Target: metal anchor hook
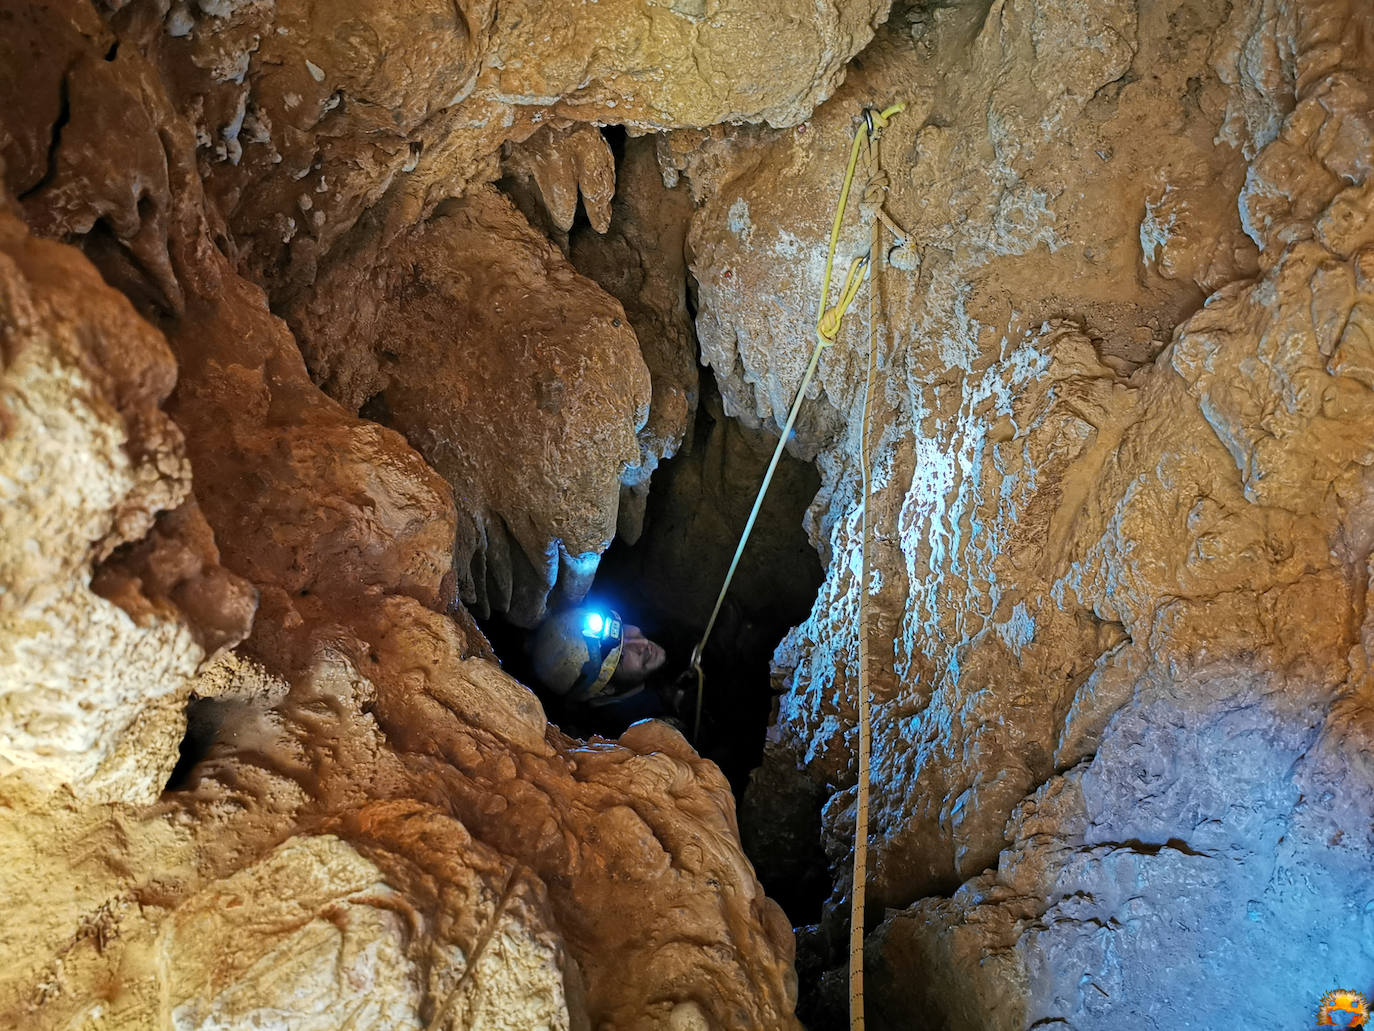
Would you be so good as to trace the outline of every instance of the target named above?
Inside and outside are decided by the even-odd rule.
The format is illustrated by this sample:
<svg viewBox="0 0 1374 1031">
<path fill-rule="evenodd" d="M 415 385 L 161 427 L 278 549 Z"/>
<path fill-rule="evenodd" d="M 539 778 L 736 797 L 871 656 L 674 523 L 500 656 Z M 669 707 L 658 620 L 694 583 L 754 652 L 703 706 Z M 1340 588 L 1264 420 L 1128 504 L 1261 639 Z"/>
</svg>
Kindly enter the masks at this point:
<svg viewBox="0 0 1374 1031">
<path fill-rule="evenodd" d="M 865 123 L 866 133 L 865 144 L 871 155 L 890 120 L 886 113 L 870 107 L 864 107 L 861 112 Z"/>
</svg>

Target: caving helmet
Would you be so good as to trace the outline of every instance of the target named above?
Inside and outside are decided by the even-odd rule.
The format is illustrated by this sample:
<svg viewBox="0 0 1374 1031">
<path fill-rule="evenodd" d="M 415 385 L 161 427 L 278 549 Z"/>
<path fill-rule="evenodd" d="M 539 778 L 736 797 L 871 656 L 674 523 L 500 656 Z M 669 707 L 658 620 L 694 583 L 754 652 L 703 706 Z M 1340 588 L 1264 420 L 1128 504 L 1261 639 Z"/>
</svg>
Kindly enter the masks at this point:
<svg viewBox="0 0 1374 1031">
<path fill-rule="evenodd" d="M 604 694 L 621 656 L 624 639 L 624 627 L 618 614 L 579 606 L 545 620 L 535 634 L 531 655 L 534 672 L 541 683 L 551 691 L 574 701 L 586 701 Z"/>
</svg>

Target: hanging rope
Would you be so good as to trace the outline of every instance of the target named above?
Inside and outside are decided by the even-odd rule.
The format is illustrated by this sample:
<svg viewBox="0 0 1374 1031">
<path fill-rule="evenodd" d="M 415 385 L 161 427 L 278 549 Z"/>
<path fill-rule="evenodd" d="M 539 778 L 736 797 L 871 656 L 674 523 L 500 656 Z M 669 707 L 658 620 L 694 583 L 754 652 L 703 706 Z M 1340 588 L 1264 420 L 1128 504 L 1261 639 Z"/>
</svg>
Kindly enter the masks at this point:
<svg viewBox="0 0 1374 1031">
<path fill-rule="evenodd" d="M 887 125 L 890 118 L 904 109 L 905 104 L 895 104 L 880 112 L 865 110 L 863 122 L 856 129 L 829 238 L 822 286 L 818 299 L 814 346 L 805 372 L 796 394 L 721 588 L 701 637 L 692 653 L 690 667 L 697 677 L 697 688 L 693 732 L 694 741 L 699 738 L 704 682 L 702 663 L 705 648 L 713 629 L 807 391 L 814 376 L 822 350 L 833 344 L 843 320 L 866 276 L 871 256 L 860 256 L 851 261 L 840 296 L 834 306 L 827 310 L 837 244 L 862 145 L 871 145 L 876 132 Z"/>
<path fill-rule="evenodd" d="M 881 274 L 887 259 L 881 245 L 881 230 L 885 226 L 903 248 L 911 243 L 909 235 L 882 207 L 889 181 L 881 165 L 879 133 L 905 105 L 896 103 L 880 112 L 864 110 L 864 121 L 856 129 L 830 235 L 821 291 L 818 299 L 815 345 L 706 627 L 692 654 L 691 669 L 695 672 L 698 685 L 693 735 L 699 738 L 704 676 L 701 664 L 706 646 L 804 398 L 815 373 L 821 352 L 835 341 L 842 322 L 872 264 L 875 276 L 870 296 L 870 340 L 860 436 L 861 494 L 861 570 L 858 623 L 859 651 L 857 754 L 858 774 L 854 858 L 852 871 L 849 964 L 850 1027 L 855 1031 L 864 1030 L 864 945 L 870 774 L 869 596 L 871 573 L 869 559 L 871 475 L 869 445 L 881 312 Z M 861 205 L 872 214 L 869 254 L 852 259 L 836 304 L 827 310 L 837 245 L 862 146 L 866 147 L 871 171 Z"/>
<path fill-rule="evenodd" d="M 871 177 L 864 196 L 864 206 L 874 211 L 870 245 L 874 274 L 869 296 L 869 347 L 860 436 L 860 460 L 862 484 L 860 553 L 861 573 L 858 604 L 859 674 L 857 689 L 857 782 L 854 854 L 851 887 L 851 916 L 849 962 L 850 1025 L 853 1031 L 863 1031 L 865 1024 L 864 989 L 864 946 L 869 803 L 870 751 L 869 617 L 871 568 L 868 545 L 871 535 L 871 466 L 869 447 L 873 397 L 883 302 L 882 277 L 887 255 L 880 243 L 883 225 L 905 245 L 910 237 L 884 212 L 883 203 L 888 185 L 886 173 L 882 170 L 878 132 L 896 112 L 890 109 L 881 116 L 881 123 L 867 132 Z"/>
<path fill-rule="evenodd" d="M 703 635 L 693 651 L 691 663 L 698 685 L 693 734 L 699 737 L 704 678 L 701 664 L 707 643 L 823 350 L 835 342 L 842 322 L 872 264 L 876 278 L 870 294 L 870 340 L 860 436 L 861 494 L 861 570 L 858 625 L 859 652 L 857 752 L 858 768 L 854 859 L 852 872 L 849 965 L 850 1026 L 853 1031 L 864 1030 L 864 946 L 870 775 L 869 593 L 871 574 L 869 559 L 871 475 L 869 445 L 881 309 L 881 274 L 887 259 L 881 245 L 881 230 L 885 226 L 903 248 L 911 243 L 909 234 L 885 212 L 883 204 L 889 181 L 881 165 L 879 133 L 905 105 L 896 103 L 880 112 L 864 110 L 864 121 L 856 129 L 829 239 L 822 286 L 818 301 L 814 348 Z M 862 146 L 866 146 L 871 174 L 863 195 L 863 207 L 873 215 L 869 254 L 852 259 L 836 304 L 827 310 L 837 245 Z"/>
</svg>

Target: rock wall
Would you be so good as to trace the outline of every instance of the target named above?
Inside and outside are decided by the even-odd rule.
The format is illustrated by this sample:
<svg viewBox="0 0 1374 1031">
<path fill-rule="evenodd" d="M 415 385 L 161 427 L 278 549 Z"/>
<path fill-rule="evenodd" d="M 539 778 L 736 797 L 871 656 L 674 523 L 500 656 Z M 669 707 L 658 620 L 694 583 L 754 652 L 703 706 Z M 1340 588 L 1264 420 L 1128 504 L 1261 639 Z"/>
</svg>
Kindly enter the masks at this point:
<svg viewBox="0 0 1374 1031">
<path fill-rule="evenodd" d="M 622 471 L 642 463 L 637 431 L 647 421 L 651 380 L 622 307 L 595 284 L 579 276 L 550 242 L 533 230 L 510 202 L 489 186 L 440 206 L 430 219 L 383 250 L 361 250 L 327 263 L 308 299 L 287 313 L 314 375 L 334 398 L 400 431 L 455 490 L 463 515 L 453 557 L 461 597 L 486 617 L 494 607 L 525 626 L 536 624 L 561 573 L 565 591 L 586 591 L 597 560 L 615 534 Z"/>
<path fill-rule="evenodd" d="M 351 5 L 11 0 L 0 8 L 0 788 L 7 816 L 1 835 L 0 1024 L 17 1027 L 794 1027 L 791 930 L 742 855 L 727 783 L 665 724 L 637 727 L 617 742 L 573 742 L 548 725 L 535 695 L 503 674 L 459 598 L 527 619 L 583 590 L 617 523 L 619 494 L 680 439 L 694 405 L 694 370 L 663 341 L 634 336 L 620 303 L 583 276 L 487 183 L 540 125 L 571 126 L 616 113 L 639 129 L 691 126 L 729 119 L 797 120 L 831 90 L 884 11 L 859 2 L 802 23 L 768 2 L 723 12 L 663 8 L 638 29 L 624 6 L 588 7 L 577 19 L 545 5 Z M 760 78 L 745 32 L 777 36 L 773 73 Z M 545 176 L 548 203 L 584 171 L 574 163 Z M 686 303 L 664 289 L 661 325 L 681 327 Z M 649 403 L 656 377 L 665 383 L 657 421 Z"/>
<path fill-rule="evenodd" d="M 701 198 L 691 231 L 702 349 L 740 418 L 779 422 L 801 373 L 846 146 L 862 106 L 908 105 L 882 137 L 886 212 L 911 235 L 870 289 L 879 305 L 872 606 L 873 765 L 871 1003 L 882 1026 L 971 1028 L 1304 1024 L 1330 987 L 1369 988 L 1370 692 L 1367 611 L 1373 410 L 1363 318 L 1371 256 L 1370 9 L 1358 3 L 1114 3 L 1080 7 L 1000 0 L 990 4 L 916 5 L 895 14 L 835 96 L 799 127 L 667 146 Z M 829 567 L 815 610 L 776 655 L 790 685 L 748 819 L 767 821 L 780 776 L 803 777 L 831 793 L 823 819 L 837 884 L 819 939 L 840 942 L 852 849 L 859 530 L 857 453 L 870 315 L 859 309 L 825 359 L 796 447 L 817 454 L 825 481 L 810 525 Z M 866 250 L 868 212 L 856 212 L 841 237 L 841 257 Z"/>
</svg>

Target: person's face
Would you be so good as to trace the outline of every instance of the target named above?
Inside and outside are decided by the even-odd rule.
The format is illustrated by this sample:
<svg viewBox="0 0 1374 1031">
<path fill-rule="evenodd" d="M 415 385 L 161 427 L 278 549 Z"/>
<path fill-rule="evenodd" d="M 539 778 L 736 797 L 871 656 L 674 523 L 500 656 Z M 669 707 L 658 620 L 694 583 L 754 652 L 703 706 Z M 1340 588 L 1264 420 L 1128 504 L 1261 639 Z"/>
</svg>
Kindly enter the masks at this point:
<svg viewBox="0 0 1374 1031">
<path fill-rule="evenodd" d="M 645 637 L 638 627 L 626 624 L 623 628 L 623 639 L 621 657 L 612 678 L 613 681 L 624 684 L 639 684 L 666 662 L 666 654 L 663 648 Z"/>
</svg>

